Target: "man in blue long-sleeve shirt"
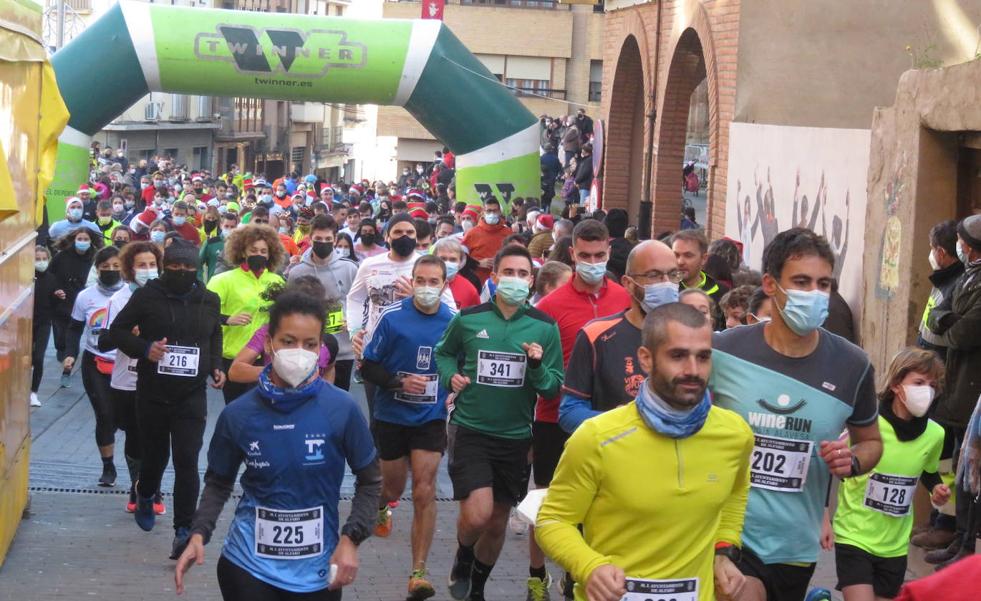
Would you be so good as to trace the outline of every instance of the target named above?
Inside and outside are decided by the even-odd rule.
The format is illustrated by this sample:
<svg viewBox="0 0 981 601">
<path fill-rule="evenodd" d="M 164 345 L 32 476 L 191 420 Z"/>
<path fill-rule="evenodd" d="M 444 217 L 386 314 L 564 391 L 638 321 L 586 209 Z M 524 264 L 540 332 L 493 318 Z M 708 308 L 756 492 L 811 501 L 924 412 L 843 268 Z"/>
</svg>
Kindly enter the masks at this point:
<svg viewBox="0 0 981 601">
<path fill-rule="evenodd" d="M 628 256 L 625 274 L 621 281 L 631 297 L 631 307 L 626 311 L 590 321 L 578 334 L 569 360 L 559 412 L 559 426 L 571 434 L 584 420 L 633 400 L 646 377 L 637 358 L 637 350 L 641 345 L 641 329 L 647 313 L 661 304 L 678 301 L 678 284 L 683 274 L 678 271 L 673 251 L 660 241 L 646 241 L 636 246 Z"/>
</svg>

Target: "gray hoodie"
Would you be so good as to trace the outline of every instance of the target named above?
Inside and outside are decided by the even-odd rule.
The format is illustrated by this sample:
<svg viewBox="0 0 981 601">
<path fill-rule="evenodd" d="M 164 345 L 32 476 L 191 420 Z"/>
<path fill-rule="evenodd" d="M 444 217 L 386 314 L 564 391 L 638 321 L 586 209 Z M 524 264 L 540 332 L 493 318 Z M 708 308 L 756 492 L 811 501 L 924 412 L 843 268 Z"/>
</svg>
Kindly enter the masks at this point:
<svg viewBox="0 0 981 601">
<path fill-rule="evenodd" d="M 288 271 L 287 279 L 291 282 L 300 277 L 310 275 L 317 277 L 324 286 L 327 293 L 326 299 L 330 305 L 332 313 L 340 312 L 342 316 L 346 305 L 345 300 L 358 271 L 358 265 L 349 259 L 343 259 L 332 255 L 327 258 L 326 264 L 319 265 L 315 264 L 312 258 L 312 249 L 308 249 L 302 256 L 300 262 L 292 266 Z M 339 349 L 337 360 L 354 360 L 354 353 L 345 318 L 336 324 L 336 318 L 330 320 L 328 332 L 336 337 Z"/>
</svg>

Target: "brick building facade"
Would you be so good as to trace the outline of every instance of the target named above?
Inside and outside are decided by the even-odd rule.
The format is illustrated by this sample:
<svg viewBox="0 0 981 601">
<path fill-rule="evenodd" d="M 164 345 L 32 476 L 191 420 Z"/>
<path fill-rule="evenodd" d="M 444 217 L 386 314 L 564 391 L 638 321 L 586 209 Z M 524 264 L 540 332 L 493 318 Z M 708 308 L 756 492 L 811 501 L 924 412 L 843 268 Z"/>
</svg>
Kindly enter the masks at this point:
<svg viewBox="0 0 981 601">
<path fill-rule="evenodd" d="M 725 201 L 727 176 L 728 130 L 734 115 L 740 10 L 740 1 L 665 0 L 620 8 L 608 1 L 604 33 L 602 114 L 607 124 L 604 189 L 604 208 L 626 208 L 633 222 L 644 222 L 650 214 L 653 234 L 677 229 L 682 200 L 681 175 L 691 92 L 703 79 L 707 79 L 709 106 L 709 164 L 707 228 L 712 235 L 721 235 L 725 226 Z M 652 201 L 652 211 L 644 205 Z"/>
</svg>

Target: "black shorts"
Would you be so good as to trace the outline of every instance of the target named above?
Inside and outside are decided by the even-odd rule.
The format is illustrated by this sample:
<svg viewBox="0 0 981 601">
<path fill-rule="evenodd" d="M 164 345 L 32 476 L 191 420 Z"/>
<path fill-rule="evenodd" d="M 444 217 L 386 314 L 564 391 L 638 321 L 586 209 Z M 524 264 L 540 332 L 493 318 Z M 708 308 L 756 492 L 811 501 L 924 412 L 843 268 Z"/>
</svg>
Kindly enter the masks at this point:
<svg viewBox="0 0 981 601">
<path fill-rule="evenodd" d="M 569 435 L 559 427 L 557 423 L 535 421 L 532 426 L 533 438 L 533 477 L 535 485 L 540 488 L 549 486 Z"/>
<path fill-rule="evenodd" d="M 466 499 L 472 491 L 482 488 L 492 487 L 494 502 L 517 505 L 527 492 L 529 476 L 528 453 L 531 443 L 530 439 L 508 439 L 491 436 L 457 425 L 448 472 L 454 488 L 454 500 Z"/>
<path fill-rule="evenodd" d="M 746 577 L 754 577 L 762 581 L 766 590 L 766 601 L 803 601 L 808 591 L 808 586 L 815 570 L 816 563 L 808 566 L 800 566 L 788 564 L 764 564 L 762 560 L 745 546 L 742 550 L 742 558 L 737 567 Z"/>
<path fill-rule="evenodd" d="M 854 546 L 835 543 L 836 566 L 838 581 L 836 589 L 841 590 L 845 587 L 855 585 L 872 585 L 875 596 L 890 598 L 896 597 L 904 583 L 907 565 L 907 556 L 885 558 L 876 556 Z"/>
<path fill-rule="evenodd" d="M 407 426 L 379 420 L 374 421 L 372 429 L 381 460 L 392 461 L 409 456 L 412 450 L 419 450 L 444 453 L 447 443 L 446 422 L 441 419 L 427 422 L 418 426 Z"/>
</svg>

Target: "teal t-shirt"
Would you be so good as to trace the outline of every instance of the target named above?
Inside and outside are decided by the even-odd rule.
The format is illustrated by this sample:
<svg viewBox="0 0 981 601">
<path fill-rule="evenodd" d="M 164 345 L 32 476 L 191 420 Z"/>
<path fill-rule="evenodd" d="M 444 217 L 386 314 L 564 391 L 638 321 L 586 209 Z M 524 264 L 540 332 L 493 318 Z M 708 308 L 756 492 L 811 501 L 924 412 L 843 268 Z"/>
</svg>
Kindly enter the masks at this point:
<svg viewBox="0 0 981 601">
<path fill-rule="evenodd" d="M 873 369 L 864 351 L 842 338 L 821 329 L 818 347 L 807 357 L 788 357 L 774 351 L 764 340 L 764 323 L 751 326 L 740 326 L 715 335 L 713 341 L 713 368 L 709 386 L 716 405 L 736 412 L 744 418 L 754 432 L 755 445 L 750 459 L 751 485 L 742 537 L 743 544 L 766 563 L 812 563 L 817 561 L 822 517 L 831 474 L 819 453 L 820 442 L 837 440 L 848 425 L 865 426 L 875 423 L 877 411 Z"/>
<path fill-rule="evenodd" d="M 880 415 L 878 421 L 883 443 L 883 455 L 873 470 L 860 476 L 843 480 L 838 491 L 838 504 L 834 519 L 834 530 L 837 542 L 855 546 L 875 556 L 888 558 L 906 556 L 913 522 L 912 499 L 920 476 L 924 471 L 937 472 L 944 438 L 943 427 L 930 419 L 923 434 L 912 440 L 900 441 L 890 423 Z"/>
</svg>

